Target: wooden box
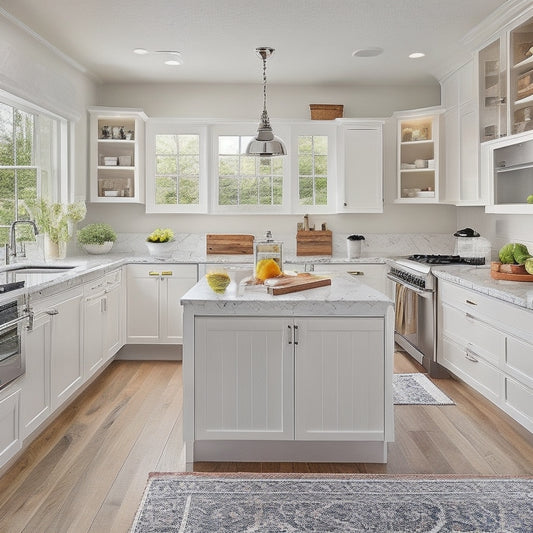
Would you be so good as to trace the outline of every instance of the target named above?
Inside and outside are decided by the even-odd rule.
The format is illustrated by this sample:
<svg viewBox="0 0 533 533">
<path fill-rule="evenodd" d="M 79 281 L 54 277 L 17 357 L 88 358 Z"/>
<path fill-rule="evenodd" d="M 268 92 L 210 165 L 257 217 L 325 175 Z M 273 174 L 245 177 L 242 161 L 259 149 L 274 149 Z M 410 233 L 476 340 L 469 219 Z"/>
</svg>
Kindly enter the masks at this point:
<svg viewBox="0 0 533 533">
<path fill-rule="evenodd" d="M 254 235 L 244 234 L 206 234 L 206 254 L 221 254 L 242 255 L 253 254 Z"/>
<path fill-rule="evenodd" d="M 298 231 L 296 241 L 297 239 L 296 256 L 309 256 L 332 255 L 332 233 L 329 229 L 322 231 Z"/>
<path fill-rule="evenodd" d="M 517 80 L 517 98 L 522 99 L 527 97 L 533 94 L 533 70 L 520 76 Z"/>
<path fill-rule="evenodd" d="M 331 120 L 343 117 L 343 105 L 321 104 L 310 104 L 311 120 Z"/>
</svg>

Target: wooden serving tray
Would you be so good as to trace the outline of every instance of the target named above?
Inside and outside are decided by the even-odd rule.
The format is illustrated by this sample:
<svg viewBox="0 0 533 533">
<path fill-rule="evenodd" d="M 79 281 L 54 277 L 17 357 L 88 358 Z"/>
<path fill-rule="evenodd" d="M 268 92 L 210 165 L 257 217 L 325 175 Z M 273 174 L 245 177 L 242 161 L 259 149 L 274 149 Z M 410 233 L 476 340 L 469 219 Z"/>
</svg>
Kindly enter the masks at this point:
<svg viewBox="0 0 533 533">
<path fill-rule="evenodd" d="M 206 234 L 206 254 L 219 254 L 240 255 L 253 254 L 254 235 L 244 234 Z"/>
<path fill-rule="evenodd" d="M 491 262 L 491 278 L 499 280 L 517 281 L 526 282 L 533 282 L 533 276 L 526 271 L 524 265 L 519 265 L 503 264 L 499 262 Z"/>
<path fill-rule="evenodd" d="M 281 295 L 319 287 L 331 285 L 331 277 L 316 276 L 308 273 L 301 273 L 296 276 L 288 276 L 279 280 L 276 280 L 279 284 L 275 286 L 267 286 L 267 292 L 272 295 Z"/>
</svg>

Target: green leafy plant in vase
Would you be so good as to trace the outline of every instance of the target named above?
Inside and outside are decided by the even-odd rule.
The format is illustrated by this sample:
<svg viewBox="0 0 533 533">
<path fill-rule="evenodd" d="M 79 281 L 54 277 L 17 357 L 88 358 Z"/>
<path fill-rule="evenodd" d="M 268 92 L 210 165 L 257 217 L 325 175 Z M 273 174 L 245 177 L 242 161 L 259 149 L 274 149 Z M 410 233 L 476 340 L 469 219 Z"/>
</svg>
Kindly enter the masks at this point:
<svg viewBox="0 0 533 533">
<path fill-rule="evenodd" d="M 92 223 L 80 229 L 77 234 L 78 242 L 87 253 L 94 254 L 104 254 L 109 252 L 117 238 L 116 234 L 109 224 L 101 223 Z"/>
<path fill-rule="evenodd" d="M 63 259 L 66 255 L 66 245 L 72 236 L 74 225 L 84 219 L 86 214 L 86 207 L 84 202 L 75 202 L 68 204 L 54 203 L 44 198 L 42 198 L 29 205 L 29 210 L 39 228 L 40 232 L 44 234 L 44 253 L 45 259 Z"/>
<path fill-rule="evenodd" d="M 146 244 L 150 255 L 154 257 L 163 259 L 171 257 L 175 247 L 174 232 L 169 228 L 162 229 L 158 228 L 149 235 L 146 240 Z"/>
</svg>

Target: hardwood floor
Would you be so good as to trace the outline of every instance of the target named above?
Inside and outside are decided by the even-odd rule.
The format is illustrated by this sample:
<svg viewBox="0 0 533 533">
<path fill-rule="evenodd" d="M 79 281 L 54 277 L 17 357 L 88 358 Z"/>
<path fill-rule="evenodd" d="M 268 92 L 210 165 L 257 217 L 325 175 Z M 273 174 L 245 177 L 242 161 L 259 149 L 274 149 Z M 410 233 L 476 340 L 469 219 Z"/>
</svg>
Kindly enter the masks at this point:
<svg viewBox="0 0 533 533">
<path fill-rule="evenodd" d="M 2 533 L 127 532 L 140 502 L 149 471 L 184 471 L 182 431 L 182 401 L 181 364 L 173 362 L 116 361 L 40 435 L 0 480 L 0 529 Z M 497 476 L 533 475 L 533 434 L 528 432 L 466 385 L 449 379 L 433 381 L 456 402 L 456 406 L 395 406 L 396 442 L 389 444 L 389 460 L 387 464 L 285 463 L 197 463 L 194 470 L 209 472 L 283 472 L 492 475 Z M 398 352 L 395 357 L 395 372 L 415 372 L 424 370 L 411 359 Z"/>
</svg>

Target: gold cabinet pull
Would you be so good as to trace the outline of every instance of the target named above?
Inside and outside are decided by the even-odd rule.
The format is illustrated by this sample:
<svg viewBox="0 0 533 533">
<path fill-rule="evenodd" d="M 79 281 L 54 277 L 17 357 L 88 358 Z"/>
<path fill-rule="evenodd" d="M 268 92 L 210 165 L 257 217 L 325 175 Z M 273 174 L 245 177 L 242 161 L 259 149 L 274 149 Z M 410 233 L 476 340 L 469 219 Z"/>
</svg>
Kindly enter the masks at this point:
<svg viewBox="0 0 533 533">
<path fill-rule="evenodd" d="M 171 276 L 173 275 L 173 271 L 162 271 L 161 274 L 163 276 Z"/>
<path fill-rule="evenodd" d="M 149 276 L 158 276 L 161 274 L 158 272 L 154 271 L 150 271 L 149 274 Z"/>
</svg>

